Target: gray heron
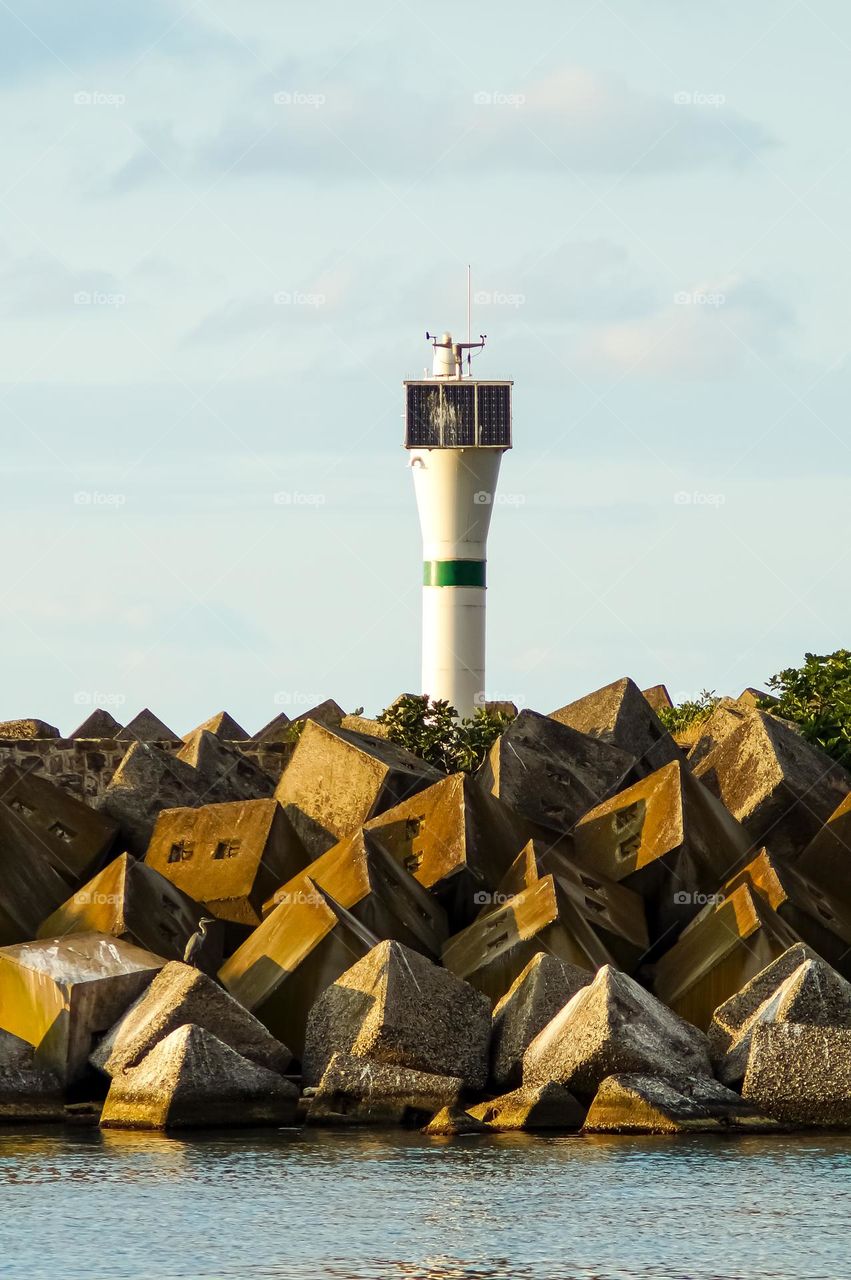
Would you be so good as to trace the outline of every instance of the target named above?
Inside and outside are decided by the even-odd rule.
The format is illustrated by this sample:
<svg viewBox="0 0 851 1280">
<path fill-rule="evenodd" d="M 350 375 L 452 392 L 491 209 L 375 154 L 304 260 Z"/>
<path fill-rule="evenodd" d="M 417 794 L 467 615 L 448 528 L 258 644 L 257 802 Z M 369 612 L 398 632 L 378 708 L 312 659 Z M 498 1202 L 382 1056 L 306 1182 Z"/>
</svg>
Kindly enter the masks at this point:
<svg viewBox="0 0 851 1280">
<path fill-rule="evenodd" d="M 196 967 L 200 967 L 199 962 L 207 937 L 207 927 L 215 922 L 215 918 L 201 917 L 196 930 L 189 939 L 183 952 L 183 962 Z"/>
</svg>

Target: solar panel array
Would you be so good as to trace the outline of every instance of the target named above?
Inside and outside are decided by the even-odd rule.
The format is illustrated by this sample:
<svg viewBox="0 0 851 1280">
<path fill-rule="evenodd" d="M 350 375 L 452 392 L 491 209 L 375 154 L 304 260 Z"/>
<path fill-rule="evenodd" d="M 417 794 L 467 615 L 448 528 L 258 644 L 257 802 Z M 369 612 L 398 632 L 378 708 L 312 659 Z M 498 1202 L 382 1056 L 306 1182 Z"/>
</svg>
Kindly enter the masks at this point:
<svg viewBox="0 0 851 1280">
<path fill-rule="evenodd" d="M 407 383 L 406 447 L 415 448 L 488 446 L 507 448 L 511 447 L 511 385 L 506 383 L 492 384 L 475 382 L 443 383 Z"/>
</svg>

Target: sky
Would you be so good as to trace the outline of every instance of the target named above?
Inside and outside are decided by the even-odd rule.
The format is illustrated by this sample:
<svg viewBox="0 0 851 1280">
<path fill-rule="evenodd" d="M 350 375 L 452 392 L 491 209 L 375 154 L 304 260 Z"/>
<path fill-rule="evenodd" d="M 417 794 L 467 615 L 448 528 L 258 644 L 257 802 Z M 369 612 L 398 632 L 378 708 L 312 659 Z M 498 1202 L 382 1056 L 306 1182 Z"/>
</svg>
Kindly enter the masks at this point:
<svg viewBox="0 0 851 1280">
<path fill-rule="evenodd" d="M 466 328 L 466 264 L 473 268 L 473 330 L 489 335 L 476 374 L 514 380 L 514 449 L 505 456 L 488 545 L 488 695 L 548 711 L 626 674 L 684 699 L 706 688 L 733 695 L 813 653 L 849 645 L 851 150 L 847 129 L 851 10 L 840 0 L 560 0 L 367 3 L 277 0 L 0 0 L 0 427 L 3 491 L 0 719 L 36 715 L 69 732 L 98 705 L 124 722 L 148 705 L 180 734 L 225 707 L 252 733 L 282 710 L 293 717 L 327 696 L 371 713 L 419 685 L 421 541 L 402 434 L 402 381 L 431 363 L 425 331 Z"/>
</svg>

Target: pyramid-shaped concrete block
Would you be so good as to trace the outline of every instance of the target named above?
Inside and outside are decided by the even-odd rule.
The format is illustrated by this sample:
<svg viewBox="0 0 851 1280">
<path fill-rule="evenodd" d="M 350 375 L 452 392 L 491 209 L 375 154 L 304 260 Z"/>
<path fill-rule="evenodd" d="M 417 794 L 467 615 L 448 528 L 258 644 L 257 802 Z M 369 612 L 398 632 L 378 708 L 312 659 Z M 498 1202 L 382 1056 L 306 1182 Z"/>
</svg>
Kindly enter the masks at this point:
<svg viewBox="0 0 851 1280">
<path fill-rule="evenodd" d="M 31 833 L 43 855 L 58 874 L 70 885 L 76 885 L 99 866 L 116 837 L 117 825 L 113 820 L 72 796 L 45 778 L 10 765 L 0 770 L 0 804 L 10 816 L 12 824 Z"/>
<path fill-rule="evenodd" d="M 317 857 L 339 840 L 350 835 L 369 820 L 439 780 L 442 776 L 438 771 L 398 745 L 374 737 L 326 727 L 310 720 L 305 726 L 292 758 L 283 773 L 275 793 L 310 853 Z"/>
<path fill-rule="evenodd" d="M 104 708 L 97 708 L 68 736 L 72 740 L 116 740 L 124 727 Z"/>
<path fill-rule="evenodd" d="M 206 1029 L 189 1024 L 179 1027 L 159 1043 L 136 1067 L 113 1077 L 101 1117 L 102 1128 L 154 1129 L 271 1126 L 289 1125 L 294 1118 L 299 1094 L 294 1085 L 273 1072 L 248 1061 Z"/>
<path fill-rule="evenodd" d="M 523 1059 L 523 1083 L 533 1085 L 556 1082 L 589 1104 L 603 1079 L 612 1074 L 631 1073 L 658 1075 L 712 1075 L 707 1036 L 672 1012 L 625 974 L 607 966 L 600 970 L 591 984 L 580 990 L 531 1043 Z"/>
<path fill-rule="evenodd" d="M 746 831 L 693 775 L 684 763 L 676 760 L 590 810 L 579 823 L 574 834 L 576 861 L 587 869 L 624 884 L 645 898 L 651 941 L 665 940 L 670 943 L 744 858 L 751 846 Z"/>
<path fill-rule="evenodd" d="M 511 1092 L 470 1108 L 470 1115 L 485 1124 L 490 1130 L 505 1131 L 526 1131 L 545 1130 L 567 1132 L 577 1132 L 581 1127 L 585 1117 L 585 1109 L 570 1092 L 559 1085 L 550 1082 L 539 1086 L 522 1086 Z"/>
<path fill-rule="evenodd" d="M 98 810 L 118 823 L 120 839 L 124 847 L 138 857 L 144 857 L 161 809 L 198 805 L 202 803 L 202 795 L 198 786 L 198 776 L 195 770 L 162 748 L 147 743 L 134 743 L 127 751 L 98 804 Z"/>
<path fill-rule="evenodd" d="M 789 949 L 763 970 L 739 992 L 716 1010 L 709 1032 L 717 1073 L 724 1083 L 737 1087 L 744 1078 L 754 1032 L 758 1026 L 785 1023 L 851 1029 L 851 985 L 819 957 L 810 953 L 807 948 L 798 945 Z"/>
<path fill-rule="evenodd" d="M 745 706 L 738 701 L 724 696 L 715 705 L 709 714 L 698 718 L 684 730 L 677 733 L 677 740 L 688 752 L 687 757 L 692 768 L 696 768 L 703 758 L 718 747 L 724 739 L 742 726 L 747 720 L 753 708 Z"/>
<path fill-rule="evenodd" d="M 477 776 L 483 785 L 541 833 L 566 833 L 590 809 L 619 788 L 633 773 L 634 757 L 610 744 L 577 731 L 548 717 L 524 709 L 494 743 Z"/>
<path fill-rule="evenodd" d="M 180 736 L 176 733 L 152 712 L 146 708 L 135 716 L 116 736 L 119 741 L 131 741 L 150 744 L 157 743 L 171 743 L 176 744 L 180 742 Z"/>
<path fill-rule="evenodd" d="M 384 941 L 343 974 L 321 996 L 309 1013 L 302 1066 L 306 1083 L 317 1084 L 335 1052 L 439 1075 L 460 1077 L 469 1088 L 484 1088 L 488 1074 L 488 1049 L 490 1037 L 490 1006 L 487 999 L 467 984 L 398 942 Z"/>
<path fill-rule="evenodd" d="M 195 785 L 204 801 L 220 803 L 271 798 L 274 790 L 273 779 L 241 750 L 238 744 L 225 743 L 205 729 L 200 729 L 188 738 L 175 757 L 179 761 L 191 766 L 195 774 Z"/>
<path fill-rule="evenodd" d="M 583 1133 L 653 1134 L 672 1134 L 734 1131 L 741 1132 L 770 1132 L 778 1128 L 777 1122 L 763 1115 L 734 1092 L 706 1076 L 680 1076 L 675 1079 L 639 1074 L 616 1074 L 605 1079 L 601 1084 L 588 1113 Z"/>
<path fill-rule="evenodd" d="M 300 1059 L 303 1051 L 308 1012 L 325 989 L 380 940 L 317 886 L 308 882 L 308 888 L 292 893 L 257 927 L 218 972 L 221 982 L 240 1004 L 254 1013 L 276 1038 L 288 1045 Z"/>
<path fill-rule="evenodd" d="M 290 727 L 292 723 L 289 717 L 284 712 L 280 712 L 276 716 L 253 735 L 252 734 L 251 742 L 282 744 L 289 741 L 292 731 Z"/>
<path fill-rule="evenodd" d="M 373 1061 L 367 1058 L 336 1053 L 330 1061 L 310 1105 L 307 1123 L 334 1126 L 358 1124 L 420 1127 L 444 1108 L 457 1108 L 463 1084 L 460 1078 L 443 1076 Z"/>
<path fill-rule="evenodd" d="M 187 742 L 203 731 L 208 732 L 221 741 L 226 742 L 243 741 L 248 740 L 250 735 L 242 727 L 227 711 L 221 711 L 208 719 L 184 736 L 182 741 Z"/>
<path fill-rule="evenodd" d="M 293 723 L 300 723 L 315 722 L 329 728 L 335 728 L 340 726 L 346 713 L 340 705 L 333 699 L 327 699 L 292 717 Z"/>
<path fill-rule="evenodd" d="M 533 1040 L 577 992 L 593 980 L 593 972 L 574 966 L 544 952 L 538 952 L 532 959 L 493 1010 L 491 1046 L 491 1080 L 498 1089 L 521 1084 L 523 1055 Z"/>
<path fill-rule="evenodd" d="M 429 956 L 438 956 L 448 934 L 446 916 L 438 902 L 402 867 L 397 864 L 374 833 L 364 829 L 341 841 L 276 891 L 267 906 L 265 914 L 273 911 L 282 903 L 311 896 L 316 885 L 337 903 L 349 911 L 378 938 L 395 939 Z"/>
<path fill-rule="evenodd" d="M 517 854 L 523 839 L 521 825 L 507 808 L 470 776 L 458 773 L 442 779 L 366 823 L 366 830 L 374 832 L 398 863 L 439 899 L 457 929 L 470 922 L 481 907 L 481 894 L 493 894 Z"/>
<path fill-rule="evenodd" d="M 603 934 L 588 921 L 588 907 L 579 908 L 554 875 L 544 875 L 530 887 L 484 914 L 448 941 L 442 952 L 443 965 L 487 994 L 493 1004 L 503 997 L 535 955 L 542 950 L 571 965 L 593 971 L 612 962 L 613 957 L 603 940 Z M 632 955 L 642 954 L 637 946 Z"/>
<path fill-rule="evenodd" d="M 744 826 L 754 847 L 764 844 L 774 854 L 792 860 L 801 854 L 851 790 L 851 775 L 795 731 L 768 713 L 752 710 L 743 716 L 740 724 L 694 765 L 694 772 Z"/>
<path fill-rule="evenodd" d="M 62 937 L 80 933 L 101 933 L 124 939 L 168 959 L 182 958 L 188 939 L 195 933 L 203 913 L 199 905 L 156 871 L 125 853 L 119 856 L 67 900 L 43 922 L 38 931 L 38 938 Z"/>
<path fill-rule="evenodd" d="M 717 1007 L 713 1015 L 708 1034 L 714 1057 L 719 1058 L 728 1052 L 762 1005 L 773 998 L 779 987 L 809 959 L 815 958 L 815 954 L 803 942 L 798 942 L 785 950 L 764 967 L 760 968 L 754 976 L 732 995 Z"/>
<path fill-rule="evenodd" d="M 851 1128 L 851 1030 L 792 1023 L 757 1025 L 753 1035 L 742 1092 L 742 1096 L 760 1110 L 784 1124 L 798 1127 Z"/>
<path fill-rule="evenodd" d="M 553 719 L 578 731 L 614 745 L 635 758 L 637 773 L 645 775 L 683 757 L 680 749 L 659 719 L 646 697 L 632 680 L 625 677 L 551 713 Z"/>
<path fill-rule="evenodd" d="M 287 1047 L 273 1037 L 265 1027 L 214 981 L 196 969 L 181 963 L 170 963 L 159 972 L 142 996 L 123 1013 L 121 1017 L 97 1045 L 91 1056 L 91 1064 L 111 1077 L 139 1065 L 143 1058 L 173 1031 L 187 1024 L 203 1027 L 242 1056 L 262 1067 L 278 1073 L 287 1072 L 293 1058 Z"/>
<path fill-rule="evenodd" d="M 255 927 L 261 920 L 263 903 L 283 884 L 309 863 L 306 852 L 281 806 L 273 799 L 261 799 L 165 810 L 159 815 L 144 861 L 217 918 Z"/>
<path fill-rule="evenodd" d="M 762 969 L 800 939 L 771 908 L 765 900 L 743 883 L 727 896 L 719 892 L 715 905 L 711 904 L 682 934 L 672 948 L 661 956 L 655 968 L 654 989 L 658 997 L 672 1009 L 703 1030 L 708 1028 L 717 1004 L 733 995 Z"/>
<path fill-rule="evenodd" d="M 0 948 L 0 1028 L 34 1046 L 37 1064 L 55 1073 L 63 1084 L 71 1083 L 84 1074 L 94 1038 L 107 1030 L 152 981 L 165 962 L 159 957 L 129 943 L 100 934 L 81 934 Z"/>
</svg>

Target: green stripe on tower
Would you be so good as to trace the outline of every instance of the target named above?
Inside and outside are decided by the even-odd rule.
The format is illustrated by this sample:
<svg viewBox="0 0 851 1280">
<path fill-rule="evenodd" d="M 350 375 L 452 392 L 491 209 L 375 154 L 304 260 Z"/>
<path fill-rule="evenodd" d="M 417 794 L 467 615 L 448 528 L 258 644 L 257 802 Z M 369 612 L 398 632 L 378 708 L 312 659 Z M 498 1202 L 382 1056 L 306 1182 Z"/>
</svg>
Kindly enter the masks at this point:
<svg viewBox="0 0 851 1280">
<path fill-rule="evenodd" d="M 433 587 L 459 587 L 486 588 L 486 562 L 482 560 L 432 560 L 423 562 L 423 585 Z"/>
</svg>

